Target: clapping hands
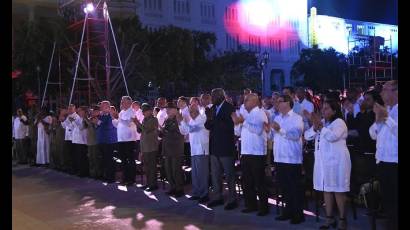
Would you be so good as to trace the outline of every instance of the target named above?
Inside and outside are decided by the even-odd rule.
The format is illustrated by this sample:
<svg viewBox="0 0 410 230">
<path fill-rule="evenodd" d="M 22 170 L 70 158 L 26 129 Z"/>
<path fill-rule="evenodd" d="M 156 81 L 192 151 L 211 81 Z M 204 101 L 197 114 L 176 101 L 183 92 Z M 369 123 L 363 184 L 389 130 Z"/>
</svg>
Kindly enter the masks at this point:
<svg viewBox="0 0 410 230">
<path fill-rule="evenodd" d="M 375 103 L 373 109 L 373 110 L 375 114 L 376 118 L 375 117 L 376 122 L 383 122 L 387 119 L 388 115 L 388 111 L 387 111 L 386 107 L 383 106 L 377 103 Z"/>
<path fill-rule="evenodd" d="M 313 125 L 314 130 L 320 131 L 322 129 L 323 125 L 323 123 L 322 123 L 320 114 L 316 113 L 312 113 L 311 116 L 311 121 Z"/>
</svg>

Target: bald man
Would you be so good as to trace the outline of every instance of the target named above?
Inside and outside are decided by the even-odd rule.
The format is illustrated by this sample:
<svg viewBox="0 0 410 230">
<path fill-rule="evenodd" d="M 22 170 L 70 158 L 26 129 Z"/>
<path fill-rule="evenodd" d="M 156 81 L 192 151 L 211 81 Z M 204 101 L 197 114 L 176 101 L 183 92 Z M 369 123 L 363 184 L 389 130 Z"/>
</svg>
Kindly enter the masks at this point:
<svg viewBox="0 0 410 230">
<path fill-rule="evenodd" d="M 264 127 L 268 125 L 268 118 L 264 110 L 259 107 L 259 100 L 258 95 L 251 93 L 245 96 L 244 106 L 248 113 L 249 114 L 245 118 L 241 116 L 233 118 L 236 125 L 235 131 L 237 135 L 241 137 L 241 158 L 242 178 L 244 195 L 245 209 L 242 210 L 243 213 L 249 213 L 258 211 L 257 216 L 264 216 L 269 213 L 268 204 L 268 193 L 265 181 L 265 171 L 267 140 L 267 133 Z M 259 203 L 257 200 L 257 195 L 259 199 Z"/>
</svg>

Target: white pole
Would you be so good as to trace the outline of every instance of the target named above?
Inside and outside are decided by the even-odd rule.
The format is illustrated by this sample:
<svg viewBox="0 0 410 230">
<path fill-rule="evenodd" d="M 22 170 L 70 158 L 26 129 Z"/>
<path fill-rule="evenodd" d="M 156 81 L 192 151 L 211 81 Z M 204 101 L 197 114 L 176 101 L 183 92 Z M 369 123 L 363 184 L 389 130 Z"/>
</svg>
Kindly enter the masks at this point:
<svg viewBox="0 0 410 230">
<path fill-rule="evenodd" d="M 129 93 L 127 83 L 126 81 L 124 72 L 121 60 L 118 49 L 115 36 L 111 21 L 108 11 L 108 9 L 107 8 L 107 13 L 108 19 L 114 42 L 117 54 L 117 55 L 119 62 L 122 74 L 124 83 L 125 85 L 127 95 L 129 96 Z"/>
<path fill-rule="evenodd" d="M 77 76 L 78 71 L 78 67 L 81 54 L 82 47 L 84 35 L 87 21 L 88 16 L 88 12 L 87 12 L 84 19 L 83 31 L 82 32 L 81 41 L 78 54 L 75 70 L 74 78 L 72 87 L 71 91 L 68 105 L 72 104 L 71 103 L 74 89 Z"/>
<path fill-rule="evenodd" d="M 41 107 L 43 107 L 45 97 L 47 89 L 49 79 L 52 65 L 55 49 L 56 43 L 56 42 L 55 40 L 53 46 L 52 54 L 49 66 L 47 78 L 45 88 L 43 94 L 42 100 L 41 103 Z"/>
</svg>

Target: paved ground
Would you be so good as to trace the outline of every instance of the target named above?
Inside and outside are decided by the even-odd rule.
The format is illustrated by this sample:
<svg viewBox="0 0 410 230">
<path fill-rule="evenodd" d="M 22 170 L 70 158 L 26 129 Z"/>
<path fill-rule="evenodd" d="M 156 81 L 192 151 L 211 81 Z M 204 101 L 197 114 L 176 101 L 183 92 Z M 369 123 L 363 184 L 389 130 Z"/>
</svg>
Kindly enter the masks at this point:
<svg viewBox="0 0 410 230">
<path fill-rule="evenodd" d="M 34 168 L 26 166 L 17 166 L 12 168 L 12 212 L 13 218 L 12 222 L 14 230 L 42 230 L 55 229 L 59 230 L 74 229 L 101 230 L 116 229 L 120 230 L 135 229 L 185 229 L 189 230 L 202 229 L 311 229 L 318 229 L 323 219 L 317 224 L 312 213 L 306 212 L 306 222 L 300 225 L 293 226 L 286 222 L 279 222 L 274 220 L 276 213 L 276 206 L 272 205 L 270 215 L 263 217 L 259 217 L 254 214 L 243 214 L 239 211 L 243 208 L 243 201 L 240 202 L 240 207 L 234 210 L 226 211 L 221 206 L 212 210 L 202 206 L 184 197 L 176 199 L 165 195 L 162 189 L 151 193 L 145 192 L 135 186 L 126 187 L 115 184 L 107 185 L 98 180 L 80 178 L 49 169 L 43 168 Z M 358 220 L 352 220 L 352 213 L 348 214 L 349 230 L 370 229 L 369 220 L 364 214 L 364 210 L 358 209 Z"/>
</svg>

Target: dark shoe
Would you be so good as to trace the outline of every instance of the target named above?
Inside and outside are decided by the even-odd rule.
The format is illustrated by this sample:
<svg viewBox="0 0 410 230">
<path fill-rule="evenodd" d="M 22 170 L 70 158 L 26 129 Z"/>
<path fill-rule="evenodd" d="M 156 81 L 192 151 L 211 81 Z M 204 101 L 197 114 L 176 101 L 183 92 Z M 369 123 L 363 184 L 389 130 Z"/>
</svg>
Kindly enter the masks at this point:
<svg viewBox="0 0 410 230">
<path fill-rule="evenodd" d="M 284 221 L 292 219 L 291 218 L 291 216 L 289 215 L 281 215 L 276 217 L 275 216 L 275 220 L 280 221 Z"/>
<path fill-rule="evenodd" d="M 184 196 L 185 192 L 184 194 L 184 191 L 176 191 L 174 194 L 175 197 L 178 198 Z"/>
<path fill-rule="evenodd" d="M 255 208 L 246 208 L 240 211 L 243 213 L 248 213 L 255 212 L 258 210 Z"/>
<path fill-rule="evenodd" d="M 257 216 L 265 216 L 269 214 L 269 210 L 260 210 L 257 214 Z"/>
<path fill-rule="evenodd" d="M 205 196 L 201 198 L 198 200 L 198 203 L 202 204 L 208 202 L 209 201 L 209 197 L 207 196 Z"/>
<path fill-rule="evenodd" d="M 157 190 L 159 188 L 156 186 L 154 187 L 149 187 L 145 189 L 145 191 L 149 191 L 149 192 Z"/>
<path fill-rule="evenodd" d="M 291 218 L 290 223 L 291 224 L 299 224 L 305 221 L 305 217 L 303 215 L 301 216 L 295 216 Z"/>
<path fill-rule="evenodd" d="M 219 199 L 221 200 L 214 200 L 208 203 L 207 206 L 208 207 L 210 208 L 215 207 L 221 205 L 225 204 L 224 203 L 223 199 Z"/>
<path fill-rule="evenodd" d="M 197 196 L 190 196 L 192 197 L 188 198 L 188 200 L 198 200 L 201 198 Z"/>
<path fill-rule="evenodd" d="M 347 229 L 347 223 L 345 218 L 339 218 L 339 221 L 337 229 L 339 230 L 343 230 Z"/>
<path fill-rule="evenodd" d="M 238 206 L 236 201 L 232 201 L 234 202 L 231 202 L 226 205 L 225 204 L 224 210 L 231 210 L 237 208 Z"/>
<path fill-rule="evenodd" d="M 165 193 L 168 195 L 175 195 L 176 191 L 172 189 L 167 192 Z"/>
<path fill-rule="evenodd" d="M 319 229 L 329 229 L 331 227 L 336 228 L 337 223 L 333 216 L 330 216 L 326 217 L 326 223 L 320 226 Z"/>
</svg>

